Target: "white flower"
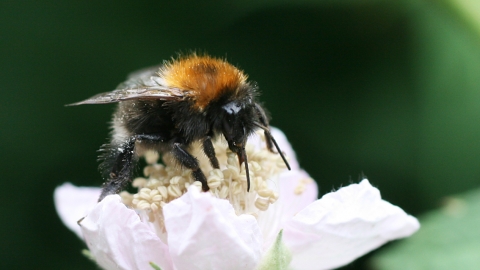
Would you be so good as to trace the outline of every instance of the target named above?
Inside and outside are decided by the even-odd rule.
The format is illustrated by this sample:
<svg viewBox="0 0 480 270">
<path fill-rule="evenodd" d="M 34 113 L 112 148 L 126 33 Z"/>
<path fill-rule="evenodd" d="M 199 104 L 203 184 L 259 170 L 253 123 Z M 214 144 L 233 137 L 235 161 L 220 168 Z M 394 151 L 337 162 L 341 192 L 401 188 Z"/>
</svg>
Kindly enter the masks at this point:
<svg viewBox="0 0 480 270">
<path fill-rule="evenodd" d="M 258 158 L 249 159 L 259 164 L 259 169 L 253 168 L 252 189 L 249 194 L 236 195 L 223 187 L 243 186 L 241 168 L 225 167 L 222 173 L 214 171 L 208 180 L 217 183 L 217 187 L 206 193 L 200 191 L 196 184 L 183 183 L 180 176 L 169 175 L 166 186 L 158 185 L 168 173 L 160 170 L 154 178 L 135 180 L 140 192 L 135 195 L 124 194 L 107 196 L 102 202 L 95 204 L 101 189 L 91 188 L 77 188 L 68 183 L 58 187 L 55 192 L 55 205 L 64 224 L 83 238 L 97 263 L 105 269 L 152 269 L 151 262 L 163 269 L 272 269 L 329 269 L 344 265 L 389 241 L 411 235 L 419 228 L 419 222 L 413 217 L 408 215 L 401 209 L 381 199 L 379 191 L 365 179 L 358 184 L 353 184 L 330 193 L 317 200 L 317 185 L 298 165 L 293 151 L 282 133 L 274 128 L 273 134 L 282 149 L 290 159 L 292 170 L 280 172 Z M 255 149 L 261 148 L 261 140 L 251 139 Z M 267 168 L 272 173 L 267 180 L 261 181 Z M 237 170 L 237 178 L 231 176 L 233 171 Z M 76 221 L 84 217 L 79 226 Z M 239 192 L 245 189 L 239 188 L 234 192 Z M 228 154 L 223 163 L 227 164 Z M 282 165 L 276 159 L 275 164 Z"/>
</svg>

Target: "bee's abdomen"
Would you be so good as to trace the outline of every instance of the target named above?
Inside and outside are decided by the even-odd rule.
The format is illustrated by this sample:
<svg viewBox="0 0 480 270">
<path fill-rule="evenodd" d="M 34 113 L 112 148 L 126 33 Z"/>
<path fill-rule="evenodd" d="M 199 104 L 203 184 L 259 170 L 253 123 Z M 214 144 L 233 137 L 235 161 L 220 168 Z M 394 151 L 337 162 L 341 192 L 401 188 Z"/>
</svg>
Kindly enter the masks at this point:
<svg viewBox="0 0 480 270">
<path fill-rule="evenodd" d="M 114 125 L 120 125 L 127 131 L 129 136 L 140 134 L 146 134 L 159 135 L 167 140 L 169 140 L 175 133 L 175 126 L 172 118 L 172 114 L 163 105 L 164 101 L 146 101 L 137 100 L 133 101 L 127 101 L 120 103 L 114 118 Z"/>
</svg>

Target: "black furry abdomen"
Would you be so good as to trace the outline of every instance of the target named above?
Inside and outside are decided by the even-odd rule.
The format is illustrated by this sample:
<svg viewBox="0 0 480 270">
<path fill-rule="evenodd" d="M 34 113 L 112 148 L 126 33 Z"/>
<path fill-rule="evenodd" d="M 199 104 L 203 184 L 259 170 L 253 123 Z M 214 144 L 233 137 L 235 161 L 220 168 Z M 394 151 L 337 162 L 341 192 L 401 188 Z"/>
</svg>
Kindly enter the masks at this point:
<svg viewBox="0 0 480 270">
<path fill-rule="evenodd" d="M 116 115 L 117 121 L 120 120 L 121 125 L 132 135 L 144 134 L 151 135 L 157 135 L 163 138 L 164 143 L 176 136 L 175 127 L 172 116 L 172 114 L 164 105 L 165 101 L 156 100 L 154 101 L 149 101 L 133 100 L 131 101 L 126 101 L 119 104 L 119 108 Z"/>
</svg>

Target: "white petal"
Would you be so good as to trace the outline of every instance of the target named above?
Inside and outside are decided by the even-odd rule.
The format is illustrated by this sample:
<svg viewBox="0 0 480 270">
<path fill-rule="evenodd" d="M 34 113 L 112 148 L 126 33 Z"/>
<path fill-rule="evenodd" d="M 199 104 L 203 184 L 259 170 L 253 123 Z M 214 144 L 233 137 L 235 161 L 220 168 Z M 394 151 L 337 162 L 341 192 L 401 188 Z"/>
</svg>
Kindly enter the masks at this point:
<svg viewBox="0 0 480 270">
<path fill-rule="evenodd" d="M 164 270 L 174 269 L 168 251 L 168 246 L 161 241 L 158 237 L 146 224 L 142 223 L 136 212 L 128 208 L 121 202 L 121 198 L 117 195 L 110 195 L 101 201 L 80 223 L 85 240 L 92 254 L 100 266 L 106 269 L 152 269 L 148 262 L 153 262 Z"/>
<path fill-rule="evenodd" d="M 101 188 L 85 187 L 76 187 L 69 183 L 64 183 L 64 184 L 56 188 L 54 194 L 54 201 L 56 209 L 62 221 L 68 228 L 74 232 L 82 239 L 81 228 L 76 222 L 87 215 L 86 214 L 97 204 L 98 197 L 100 196 Z"/>
<path fill-rule="evenodd" d="M 419 222 L 413 217 L 408 215 L 401 209 L 381 199 L 379 191 L 370 185 L 369 181 L 364 179 L 361 183 L 348 186 L 337 191 L 327 194 L 300 212 L 284 227 L 284 243 L 292 250 L 293 260 L 291 266 L 295 269 L 332 269 L 346 264 L 391 240 L 409 236 L 419 229 Z"/>
<path fill-rule="evenodd" d="M 318 195 L 318 189 L 316 184 L 304 170 L 293 170 L 282 173 L 278 176 L 278 181 L 269 181 L 269 187 L 275 190 L 279 193 L 279 199 L 265 211 L 260 212 L 257 220 L 264 237 L 264 250 L 266 250 L 275 240 L 279 232 L 290 219 L 296 214 L 316 200 Z"/>
<path fill-rule="evenodd" d="M 236 215 L 229 201 L 214 198 L 208 193 L 200 193 L 196 187 L 190 187 L 187 193 L 178 199 L 171 202 L 164 207 L 165 224 L 168 235 L 168 241 L 172 258 L 177 269 L 254 269 L 260 259 L 262 242 L 262 237 L 255 218 L 250 215 Z"/>
</svg>

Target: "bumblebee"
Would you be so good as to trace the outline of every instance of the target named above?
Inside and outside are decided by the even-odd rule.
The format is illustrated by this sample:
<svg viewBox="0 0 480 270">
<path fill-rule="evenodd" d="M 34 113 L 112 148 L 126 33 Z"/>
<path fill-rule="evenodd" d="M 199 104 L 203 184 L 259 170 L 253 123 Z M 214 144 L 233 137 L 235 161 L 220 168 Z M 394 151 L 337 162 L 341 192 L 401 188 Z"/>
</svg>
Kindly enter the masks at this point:
<svg viewBox="0 0 480 270">
<path fill-rule="evenodd" d="M 198 55 L 194 53 L 164 62 L 163 65 L 138 71 L 132 74 L 113 91 L 99 94 L 80 102 L 71 105 L 119 103 L 113 117 L 113 130 L 110 142 L 102 146 L 100 158 L 102 162 L 99 167 L 105 179 L 99 201 L 111 194 L 115 194 L 123 190 L 132 179 L 136 161 L 147 150 L 153 150 L 161 153 L 170 152 L 175 160 L 182 166 L 191 170 L 193 180 L 201 182 L 203 191 L 209 190 L 205 174 L 200 170 L 198 160 L 189 153 L 189 148 L 193 142 L 199 141 L 213 168 L 220 168 L 211 140 L 223 135 L 228 143 L 229 149 L 237 155 L 240 164 L 245 163 L 248 192 L 250 188 L 250 181 L 247 156 L 245 150 L 247 138 L 258 129 L 263 129 L 267 147 L 272 153 L 274 145 L 290 171 L 290 167 L 269 129 L 269 120 L 264 110 L 257 100 L 258 88 L 255 83 L 247 81 L 247 75 L 224 59 L 216 58 L 206 55 Z"/>
</svg>

